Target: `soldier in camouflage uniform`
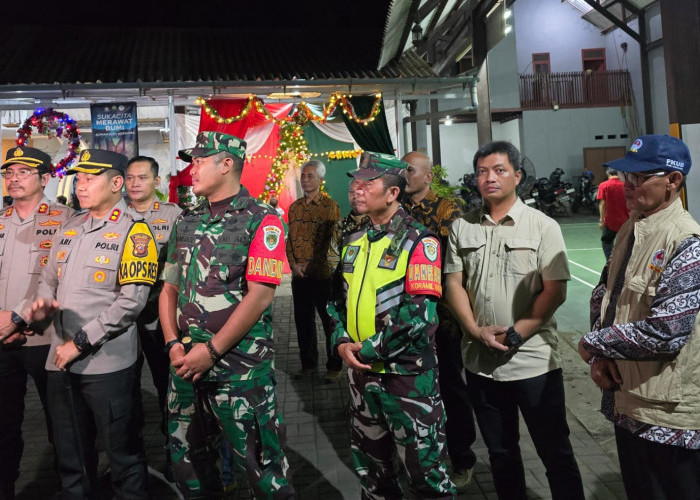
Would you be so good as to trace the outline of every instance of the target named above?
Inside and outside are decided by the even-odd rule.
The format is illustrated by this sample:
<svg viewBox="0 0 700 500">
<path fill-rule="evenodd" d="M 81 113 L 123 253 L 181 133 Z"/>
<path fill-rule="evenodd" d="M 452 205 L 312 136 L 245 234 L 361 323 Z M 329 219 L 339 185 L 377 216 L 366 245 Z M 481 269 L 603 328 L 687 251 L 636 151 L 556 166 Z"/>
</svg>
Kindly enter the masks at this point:
<svg viewBox="0 0 700 500">
<path fill-rule="evenodd" d="M 422 498 L 454 498 L 455 489 L 445 471 L 444 412 L 438 386 L 433 337 L 437 321 L 435 305 L 441 294 L 440 244 L 438 238 L 409 216 L 400 206 L 398 200 L 405 185 L 405 163 L 392 156 L 365 152 L 358 169 L 350 174 L 357 182 L 357 211 L 369 215 L 370 223 L 345 239 L 341 259 L 346 301 L 332 302 L 328 309 L 335 321 L 334 344 L 340 356 L 348 364 L 351 396 L 351 445 L 356 472 L 360 478 L 363 498 L 402 498 L 395 472 L 392 457 L 395 448 L 410 477 L 411 496 Z"/>
<path fill-rule="evenodd" d="M 459 491 L 465 490 L 470 481 L 476 461 L 476 456 L 471 447 L 476 439 L 476 429 L 472 410 L 463 376 L 463 364 L 461 356 L 462 333 L 446 301 L 443 297 L 437 304 L 437 311 L 439 322 L 435 335 L 436 352 L 438 357 L 440 390 L 446 413 L 446 443 L 452 466 L 450 477 Z M 403 204 L 404 209 L 418 221 L 439 236 L 443 253 L 442 262 L 446 252 L 450 226 L 461 216 L 461 210 L 455 201 L 438 195 L 430 188 L 433 177 L 433 165 L 431 159 L 423 153 L 415 151 L 407 154 L 401 159 L 408 163 L 406 176 L 407 182 Z"/>
<path fill-rule="evenodd" d="M 171 379 L 168 401 L 170 443 L 176 482 L 185 498 L 220 498 L 221 486 L 216 463 L 221 430 L 232 445 L 236 464 L 245 471 L 256 498 L 291 498 L 294 492 L 287 476 L 288 464 L 283 451 L 282 423 L 276 405 L 271 305 L 276 287 L 281 281 L 285 248 L 284 240 L 286 228 L 273 208 L 254 199 L 240 182 L 245 153 L 245 142 L 233 136 L 214 132 L 203 132 L 198 135 L 196 147 L 178 152 L 181 158 L 192 163 L 193 191 L 207 201 L 181 214 L 171 235 L 167 261 L 163 270 L 164 287 L 160 297 L 160 316 L 171 363 Z"/>
<path fill-rule="evenodd" d="M 32 377 L 45 412 L 49 438 L 51 439 L 50 421 L 48 417 L 46 397 L 47 374 L 44 367 L 51 339 L 51 327 L 46 331 L 26 330 L 26 318 L 22 318 L 19 304 L 24 299 L 34 297 L 42 269 L 47 263 L 52 243 L 52 237 L 63 222 L 74 213 L 72 209 L 48 200 L 43 192 L 51 173 L 51 158 L 45 153 L 29 146 L 8 149 L 6 160 L 1 167 L 7 190 L 14 200 L 12 205 L 0 211 L 0 440 L 0 499 L 14 499 L 14 483 L 19 475 L 19 466 L 23 448 L 21 428 L 24 414 L 24 403 L 28 376 Z"/>
</svg>

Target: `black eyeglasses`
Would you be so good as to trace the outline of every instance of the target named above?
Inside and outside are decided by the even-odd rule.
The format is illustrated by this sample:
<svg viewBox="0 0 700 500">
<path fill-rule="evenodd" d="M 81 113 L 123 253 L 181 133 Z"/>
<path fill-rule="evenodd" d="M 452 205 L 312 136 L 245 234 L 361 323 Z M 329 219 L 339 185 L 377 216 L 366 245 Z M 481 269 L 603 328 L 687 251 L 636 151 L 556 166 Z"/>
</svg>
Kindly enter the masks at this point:
<svg viewBox="0 0 700 500">
<path fill-rule="evenodd" d="M 620 180 L 624 183 L 628 183 L 635 187 L 638 187 L 642 184 L 648 179 L 654 177 L 662 177 L 672 173 L 663 171 L 646 174 L 639 174 L 635 173 L 618 171 L 618 176 Z"/>
<path fill-rule="evenodd" d="M 35 173 L 39 173 L 37 169 L 28 169 L 10 170 L 8 169 L 2 172 L 2 177 L 7 179 L 11 179 L 15 177 L 19 179 L 25 179 L 29 177 Z"/>
</svg>

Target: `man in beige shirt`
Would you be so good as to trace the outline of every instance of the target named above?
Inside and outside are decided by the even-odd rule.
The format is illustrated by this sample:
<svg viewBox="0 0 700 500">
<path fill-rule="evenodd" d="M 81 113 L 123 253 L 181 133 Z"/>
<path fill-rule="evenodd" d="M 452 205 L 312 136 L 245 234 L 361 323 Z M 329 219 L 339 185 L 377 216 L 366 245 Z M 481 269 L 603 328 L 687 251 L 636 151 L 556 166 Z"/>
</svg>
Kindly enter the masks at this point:
<svg viewBox="0 0 700 500">
<path fill-rule="evenodd" d="M 556 324 L 553 314 L 566 298 L 566 282 L 570 279 L 564 242 L 559 228 L 555 221 L 522 203 L 514 192 L 521 178 L 519 152 L 511 143 L 494 142 L 482 146 L 475 155 L 474 164 L 478 187 L 484 201 L 484 206 L 471 212 L 451 226 L 445 269 L 447 299 L 465 335 L 463 350 L 468 392 L 482 436 L 488 448 L 494 481 L 499 499 L 526 499 L 525 474 L 518 444 L 519 436 L 518 409 L 522 413 L 538 453 L 544 463 L 553 499 L 584 499 L 582 481 L 568 436 L 562 372 L 557 347 Z"/>
</svg>

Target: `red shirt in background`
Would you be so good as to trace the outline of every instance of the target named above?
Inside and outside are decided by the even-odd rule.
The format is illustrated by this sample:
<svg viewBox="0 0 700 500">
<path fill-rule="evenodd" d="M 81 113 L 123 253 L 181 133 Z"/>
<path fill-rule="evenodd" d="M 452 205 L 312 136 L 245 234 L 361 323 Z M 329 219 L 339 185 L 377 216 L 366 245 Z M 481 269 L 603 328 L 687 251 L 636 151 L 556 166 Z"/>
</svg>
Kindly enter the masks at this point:
<svg viewBox="0 0 700 500">
<path fill-rule="evenodd" d="M 625 221 L 629 218 L 629 211 L 628 211 L 624 194 L 624 183 L 616 177 L 614 177 L 601 183 L 598 188 L 597 199 L 605 201 L 604 225 L 613 231 L 617 232 Z"/>
</svg>

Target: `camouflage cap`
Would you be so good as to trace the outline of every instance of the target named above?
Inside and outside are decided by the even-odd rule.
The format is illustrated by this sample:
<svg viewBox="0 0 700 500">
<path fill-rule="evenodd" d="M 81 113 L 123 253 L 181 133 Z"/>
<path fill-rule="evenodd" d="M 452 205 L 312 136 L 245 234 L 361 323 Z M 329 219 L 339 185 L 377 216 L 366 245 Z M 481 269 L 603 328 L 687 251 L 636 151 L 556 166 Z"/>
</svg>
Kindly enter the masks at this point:
<svg viewBox="0 0 700 500">
<path fill-rule="evenodd" d="M 392 155 L 373 152 L 365 152 L 361 155 L 358 169 L 347 173 L 348 176 L 359 179 L 368 180 L 372 180 L 380 177 L 386 174 L 391 174 L 399 176 L 405 176 L 408 163 Z"/>
<path fill-rule="evenodd" d="M 66 172 L 66 175 L 71 175 L 80 172 L 96 175 L 101 174 L 110 169 L 116 169 L 124 176 L 128 160 L 126 156 L 115 152 L 96 149 L 86 149 L 80 153 L 78 161 L 71 169 Z"/>
<path fill-rule="evenodd" d="M 19 164 L 30 167 L 37 168 L 40 174 L 51 173 L 52 169 L 51 157 L 47 154 L 35 148 L 23 146 L 18 146 L 7 151 L 5 163 L 4 161 L 0 167 L 0 170 L 4 170 L 11 165 L 15 164 Z"/>
<path fill-rule="evenodd" d="M 189 163 L 193 158 L 200 157 L 207 157 L 222 152 L 228 152 L 242 159 L 245 159 L 246 142 L 232 135 L 216 132 L 205 132 L 198 133 L 195 147 L 181 150 L 178 152 L 180 159 Z"/>
</svg>

